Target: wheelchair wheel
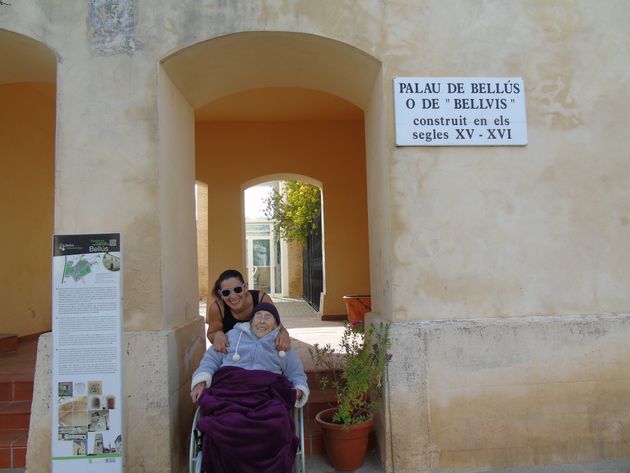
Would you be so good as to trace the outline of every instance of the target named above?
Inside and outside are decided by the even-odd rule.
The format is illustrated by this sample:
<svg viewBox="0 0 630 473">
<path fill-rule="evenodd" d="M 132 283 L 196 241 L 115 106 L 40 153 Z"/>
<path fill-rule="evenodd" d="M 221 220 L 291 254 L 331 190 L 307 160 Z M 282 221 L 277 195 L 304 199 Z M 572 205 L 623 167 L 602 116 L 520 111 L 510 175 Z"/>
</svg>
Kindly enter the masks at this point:
<svg viewBox="0 0 630 473">
<path fill-rule="evenodd" d="M 293 418 L 295 425 L 296 433 L 299 439 L 299 444 L 295 459 L 294 468 L 294 473 L 306 473 L 305 459 L 304 436 L 304 415 L 303 408 L 294 408 Z"/>
<path fill-rule="evenodd" d="M 195 428 L 200 414 L 199 408 L 197 408 L 193 420 L 190 439 L 189 458 L 189 473 L 201 473 L 202 469 L 202 439 L 201 432 Z"/>
</svg>

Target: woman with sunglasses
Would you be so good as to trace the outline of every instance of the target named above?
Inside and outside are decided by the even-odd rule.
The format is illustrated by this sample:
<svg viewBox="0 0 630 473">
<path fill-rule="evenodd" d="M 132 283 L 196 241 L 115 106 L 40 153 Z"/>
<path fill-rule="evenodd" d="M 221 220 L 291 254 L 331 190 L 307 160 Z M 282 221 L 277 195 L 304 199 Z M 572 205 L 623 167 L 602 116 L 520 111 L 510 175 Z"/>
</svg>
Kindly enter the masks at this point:
<svg viewBox="0 0 630 473">
<path fill-rule="evenodd" d="M 249 290 L 240 272 L 233 269 L 228 269 L 221 274 L 213 286 L 212 293 L 217 300 L 207 306 L 206 319 L 208 326 L 207 335 L 213 349 L 218 352 L 227 353 L 228 340 L 225 334 L 237 323 L 250 320 L 254 307 L 263 302 L 273 304 L 269 295 L 257 290 Z M 290 346 L 290 337 L 287 330 L 281 325 L 276 341 L 276 348 L 280 351 L 287 351 Z"/>
</svg>

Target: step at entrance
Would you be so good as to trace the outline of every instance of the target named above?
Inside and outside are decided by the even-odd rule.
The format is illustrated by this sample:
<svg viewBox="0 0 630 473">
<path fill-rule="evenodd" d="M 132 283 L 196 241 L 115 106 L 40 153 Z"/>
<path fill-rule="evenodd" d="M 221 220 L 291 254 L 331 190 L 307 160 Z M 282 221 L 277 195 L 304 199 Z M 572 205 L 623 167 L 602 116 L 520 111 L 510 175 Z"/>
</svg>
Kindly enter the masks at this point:
<svg viewBox="0 0 630 473">
<path fill-rule="evenodd" d="M 16 351 L 18 347 L 18 339 L 17 335 L 13 334 L 6 334 L 0 333 L 0 353 Z"/>
<path fill-rule="evenodd" d="M 24 468 L 26 463 L 26 452 L 32 400 L 37 341 L 32 339 L 23 341 L 16 338 L 16 346 L 15 350 L 0 352 L 0 469 L 13 469 Z"/>
</svg>

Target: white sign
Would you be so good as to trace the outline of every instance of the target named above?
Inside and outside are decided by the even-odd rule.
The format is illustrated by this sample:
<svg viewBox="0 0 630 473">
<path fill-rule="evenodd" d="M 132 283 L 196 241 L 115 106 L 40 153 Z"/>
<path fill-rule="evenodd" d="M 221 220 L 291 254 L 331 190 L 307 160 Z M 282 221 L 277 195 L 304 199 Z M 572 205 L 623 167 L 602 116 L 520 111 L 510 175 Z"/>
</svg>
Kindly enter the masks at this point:
<svg viewBox="0 0 630 473">
<path fill-rule="evenodd" d="M 121 352 L 122 342 L 122 273 L 120 233 L 83 235 L 54 235 L 53 240 L 53 358 L 51 415 L 52 419 L 52 473 L 119 473 L 123 471 Z"/>
<path fill-rule="evenodd" d="M 527 136 L 524 87 L 522 78 L 444 78 L 422 77 L 398 77 L 393 80 L 394 89 L 396 141 L 396 146 L 470 146 L 527 145 Z"/>
</svg>

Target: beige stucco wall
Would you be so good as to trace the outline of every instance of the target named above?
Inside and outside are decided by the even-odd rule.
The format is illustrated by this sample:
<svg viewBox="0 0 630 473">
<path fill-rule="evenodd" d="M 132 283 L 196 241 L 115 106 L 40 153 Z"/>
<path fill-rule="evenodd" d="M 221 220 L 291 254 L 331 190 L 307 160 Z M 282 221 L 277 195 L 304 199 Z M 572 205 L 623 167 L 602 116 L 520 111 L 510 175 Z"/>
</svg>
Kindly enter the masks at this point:
<svg viewBox="0 0 630 473">
<path fill-rule="evenodd" d="M 162 193 L 175 188 L 182 206 L 187 205 L 185 180 L 171 160 L 180 152 L 189 157 L 191 147 L 158 125 L 161 119 L 186 118 L 184 100 L 192 110 L 224 95 L 261 86 L 303 86 L 338 95 L 365 110 L 365 145 L 370 245 L 370 279 L 375 315 L 393 322 L 393 354 L 379 437 L 386 471 L 493 469 L 567 463 L 586 464 L 609 458 L 630 458 L 627 353 L 630 283 L 629 165 L 626 139 L 630 10 L 624 0 L 556 2 L 525 1 L 282 1 L 118 2 L 120 11 L 132 14 L 132 22 L 114 21 L 114 36 L 96 20 L 110 17 L 89 11 L 96 1 L 80 4 L 44 0 L 0 6 L 0 27 L 38 38 L 59 55 L 55 196 L 55 231 L 122 231 L 125 242 L 125 329 L 148 342 L 158 330 L 168 368 L 150 377 L 151 384 L 169 386 L 156 406 L 156 417 L 177 424 L 177 411 L 186 408 L 179 368 L 184 365 L 184 346 L 194 346 L 194 337 L 184 321 L 193 320 L 191 295 L 176 288 L 197 288 L 193 268 L 176 280 L 163 272 L 180 256 L 189 263 L 195 250 L 174 241 L 168 227 L 178 221 Z M 516 148 L 394 148 L 392 77 L 409 76 L 523 76 L 526 87 L 529 145 Z M 162 63 L 180 97 L 171 112 L 159 90 L 159 61 L 182 49 L 216 37 L 198 57 L 190 50 Z M 129 471 L 140 471 L 150 451 L 136 441 L 127 455 Z M 177 471 L 184 463 L 180 454 L 170 465 L 156 465 L 154 471 Z M 251 31 L 301 33 L 269 35 L 264 42 L 260 34 L 229 35 Z M 85 180 L 106 166 L 108 180 Z M 139 396 L 141 387 L 133 384 L 126 388 L 129 397 Z M 129 349 L 141 361 L 141 342 Z M 178 350 L 166 349 L 171 339 L 178 340 Z M 171 433 L 159 445 L 172 445 Z"/>
<path fill-rule="evenodd" d="M 0 219 L 3 229 L 0 233 L 0 247 L 4 249 L 0 269 L 0 299 L 2 306 L 0 313 L 0 333 L 11 333 L 21 336 L 43 332 L 51 329 L 51 307 L 50 288 L 51 262 L 50 258 L 53 221 L 54 151 L 55 121 L 55 89 L 54 84 L 28 83 L 0 85 L 0 152 L 2 169 L 0 173 Z"/>
<path fill-rule="evenodd" d="M 558 2 L 460 3 L 456 11 L 449 3 L 427 2 L 419 9 L 410 8 L 396 24 L 409 43 L 419 45 L 384 61 L 384 76 L 404 75 L 469 76 L 517 75 L 525 78 L 529 144 L 521 148 L 399 148 L 392 154 L 390 179 L 392 206 L 392 313 L 394 320 L 410 322 L 394 329 L 399 335 L 390 372 L 389 396 L 391 467 L 397 471 L 524 467 L 569 463 L 586 463 L 604 458 L 628 458 L 627 409 L 618 401 L 628 396 L 627 350 L 623 341 L 628 335 L 627 314 L 629 274 L 626 188 L 630 175 L 622 123 L 627 122 L 627 111 L 611 103 L 627 100 L 628 67 L 604 52 L 629 44 L 622 23 L 628 20 L 628 7 L 621 2 L 606 2 L 606 8 L 596 10 L 590 2 Z M 385 82 L 383 96 L 391 104 L 390 82 Z M 390 119 L 388 142 L 394 141 Z M 442 324 L 418 321 L 440 319 Z"/>
<path fill-rule="evenodd" d="M 608 51 L 627 51 L 629 40 L 622 25 L 630 16 L 626 2 L 605 1 L 603 9 L 590 2 L 534 2 L 476 3 L 434 2 L 411 3 L 397 11 L 396 30 L 413 47 L 400 51 L 384 62 L 384 76 L 408 75 L 522 76 L 525 81 L 529 143 L 526 147 L 439 148 L 428 151 L 416 148 L 396 148 L 391 158 L 394 319 L 402 321 L 543 314 L 592 314 L 625 311 L 630 304 L 630 230 L 625 186 L 630 176 L 625 136 L 626 110 L 614 105 L 625 102 L 629 93 L 625 86 L 630 72 L 625 62 Z M 392 94 L 387 80 L 383 94 L 391 110 Z"/>
<path fill-rule="evenodd" d="M 196 217 L 197 233 L 197 257 L 198 279 L 198 296 L 200 300 L 207 299 L 209 291 L 210 277 L 208 271 L 208 209 L 208 185 L 197 180 L 196 185 L 197 192 L 196 197 L 197 206 L 196 204 L 197 213 Z"/>
<path fill-rule="evenodd" d="M 608 316 L 545 316 L 513 318 L 415 322 L 393 325 L 392 367 L 389 371 L 386 392 L 387 403 L 381 417 L 383 424 L 380 441 L 381 455 L 387 459 L 388 471 L 404 472 L 470 470 L 499 470 L 507 468 L 535 468 L 552 465 L 577 464 L 565 471 L 585 472 L 601 471 L 594 463 L 606 459 L 620 462 L 606 466 L 609 472 L 625 472 L 630 467 L 627 428 L 630 418 L 627 402 L 630 375 L 627 360 L 630 355 L 627 340 L 630 335 L 630 317 L 627 313 Z"/>
<path fill-rule="evenodd" d="M 199 311 L 198 296 L 197 254 L 196 250 L 197 238 L 195 215 L 195 157 L 194 124 L 192 117 L 192 109 L 164 72 L 160 69 L 159 91 L 160 103 L 159 138 L 159 205 L 161 248 L 161 282 L 163 321 L 162 328 L 172 328 L 196 317 Z"/>
</svg>

